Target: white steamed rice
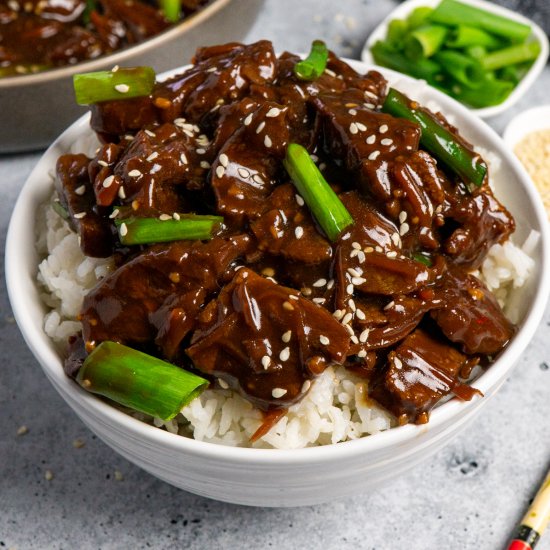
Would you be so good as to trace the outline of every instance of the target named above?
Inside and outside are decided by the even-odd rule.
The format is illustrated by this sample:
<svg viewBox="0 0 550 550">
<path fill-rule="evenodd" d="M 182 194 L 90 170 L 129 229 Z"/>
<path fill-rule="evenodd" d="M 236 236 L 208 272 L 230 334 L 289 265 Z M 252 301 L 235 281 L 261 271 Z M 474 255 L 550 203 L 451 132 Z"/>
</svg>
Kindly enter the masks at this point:
<svg viewBox="0 0 550 550">
<path fill-rule="evenodd" d="M 388 429 L 395 425 L 395 419 L 367 397 L 367 383 L 341 367 L 330 367 L 316 379 L 306 397 L 290 408 L 287 414 L 265 435 L 253 444 L 254 447 L 289 449 L 334 443 L 354 439 Z M 96 283 L 113 269 L 112 260 L 86 258 L 80 250 L 77 236 L 47 203 L 40 210 L 37 222 L 39 254 L 45 259 L 39 265 L 38 280 L 43 290 L 43 300 L 51 310 L 45 317 L 44 330 L 62 352 L 68 337 L 80 329 L 80 324 L 76 319 L 85 295 Z M 262 422 L 262 415 L 249 402 L 231 390 L 209 389 L 183 409 L 174 420 L 167 423 L 136 413 L 137 418 L 165 427 L 168 431 L 199 440 L 234 446 L 251 446 L 249 439 Z M 524 285 L 534 267 L 534 262 L 530 255 L 540 237 L 533 231 L 521 248 L 510 241 L 492 247 L 478 274 L 495 294 L 511 321 L 518 322 L 518 310 L 516 306 L 520 293 L 509 292 Z M 490 164 L 493 178 L 498 169 L 500 161 L 492 152 L 482 152 Z M 77 151 L 89 150 L 93 143 L 75 143 L 72 148 Z"/>
</svg>

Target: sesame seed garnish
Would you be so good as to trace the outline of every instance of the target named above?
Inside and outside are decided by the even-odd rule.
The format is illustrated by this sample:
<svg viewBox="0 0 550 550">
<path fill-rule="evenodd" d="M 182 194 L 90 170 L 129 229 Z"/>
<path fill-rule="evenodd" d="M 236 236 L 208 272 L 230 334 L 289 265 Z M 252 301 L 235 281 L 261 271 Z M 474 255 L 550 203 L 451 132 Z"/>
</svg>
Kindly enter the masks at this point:
<svg viewBox="0 0 550 550">
<path fill-rule="evenodd" d="M 400 227 L 399 232 L 401 236 L 405 235 L 409 230 L 410 229 L 409 225 L 405 222 L 403 223 L 402 223 Z"/>
<path fill-rule="evenodd" d="M 376 150 L 375 150 L 368 156 L 368 160 L 374 161 L 380 155 L 380 151 Z"/>
<path fill-rule="evenodd" d="M 353 294 L 354 292 L 354 285 L 352 284 L 348 284 L 346 288 L 346 292 L 349 294 Z"/>
<path fill-rule="evenodd" d="M 361 343 L 365 343 L 367 341 L 370 331 L 370 329 L 366 328 L 368 329 L 363 330 L 359 336 L 359 340 Z"/>
<path fill-rule="evenodd" d="M 296 239 L 301 239 L 304 233 L 303 227 L 299 226 L 298 225 L 295 229 L 295 233 Z"/>
<path fill-rule="evenodd" d="M 351 246 L 355 249 L 359 250 L 361 249 L 361 245 L 357 242 L 352 242 Z"/>
<path fill-rule="evenodd" d="M 136 178 L 142 176 L 142 174 L 139 170 L 135 169 L 133 170 L 131 170 L 128 174 L 128 176 Z"/>
<path fill-rule="evenodd" d="M 200 162 L 200 167 L 204 169 L 209 169 L 210 167 L 210 163 L 204 160 Z"/>
<path fill-rule="evenodd" d="M 388 251 L 386 254 L 387 257 L 389 258 L 393 258 L 397 257 L 397 251 Z"/>
<path fill-rule="evenodd" d="M 124 223 L 122 223 L 119 229 L 120 235 L 123 237 L 127 235 L 128 231 L 127 225 Z"/>
<path fill-rule="evenodd" d="M 250 172 L 246 169 L 241 167 L 242 168 L 238 168 L 238 172 L 241 178 L 246 179 L 250 176 Z"/>
<path fill-rule="evenodd" d="M 197 148 L 196 151 L 197 154 L 200 155 L 204 155 L 206 152 L 207 151 L 203 148 Z"/>
<path fill-rule="evenodd" d="M 309 380 L 307 380 L 303 382 L 302 389 L 301 388 L 302 393 L 308 392 L 307 391 L 310 389 L 311 385 L 311 381 Z"/>
<path fill-rule="evenodd" d="M 394 357 L 393 360 L 394 364 L 397 369 L 401 369 L 403 365 L 402 366 L 402 362 L 398 357 Z"/>
<path fill-rule="evenodd" d="M 355 249 L 353 249 L 350 253 L 350 258 L 354 258 L 354 257 L 358 256 L 359 252 L 359 250 Z"/>
<path fill-rule="evenodd" d="M 319 305 L 323 305 L 326 301 L 326 299 L 325 298 L 321 298 L 317 297 L 318 298 L 313 298 L 313 302 Z"/>
<path fill-rule="evenodd" d="M 295 196 L 296 202 L 297 202 L 299 206 L 303 206 L 305 204 L 304 200 L 300 195 L 296 194 Z"/>
<path fill-rule="evenodd" d="M 147 129 L 146 128 L 145 133 L 150 137 L 156 137 L 156 134 L 153 132 Z"/>
<path fill-rule="evenodd" d="M 84 195 L 86 191 L 86 186 L 84 185 L 82 185 L 75 189 L 75 193 L 80 196 Z"/>
<path fill-rule="evenodd" d="M 145 159 L 150 162 L 151 161 L 155 160 L 159 155 L 159 153 L 155 151 L 155 152 L 152 153 Z"/>
<path fill-rule="evenodd" d="M 256 134 L 258 134 L 262 131 L 265 126 L 265 121 L 261 121 L 256 130 Z"/>
<path fill-rule="evenodd" d="M 287 330 L 281 337 L 281 339 L 284 343 L 288 343 L 289 342 L 291 338 L 292 332 L 291 330 Z"/>
<path fill-rule="evenodd" d="M 378 245 L 375 247 L 375 251 L 379 253 L 382 253 L 383 251 L 382 247 Z"/>
<path fill-rule="evenodd" d="M 23 425 L 18 428 L 16 433 L 19 436 L 27 434 L 29 430 L 28 429 L 26 425 Z"/>
<path fill-rule="evenodd" d="M 385 138 L 380 141 L 381 145 L 388 146 L 392 145 L 393 144 L 393 140 L 389 138 Z"/>
<path fill-rule="evenodd" d="M 349 335 L 354 335 L 354 331 L 352 327 L 348 324 L 344 324 L 343 326 L 345 327 Z"/>
<path fill-rule="evenodd" d="M 115 209 L 109 216 L 110 219 L 115 219 L 118 215 L 120 213 L 119 209 Z"/>
<path fill-rule="evenodd" d="M 180 213 L 174 212 L 172 215 L 173 219 L 178 220 L 182 219 L 181 218 L 179 214 Z"/>
<path fill-rule="evenodd" d="M 119 92 L 120 93 L 127 93 L 129 90 L 130 89 L 128 85 L 124 84 L 119 84 L 114 86 L 115 90 Z"/>
<path fill-rule="evenodd" d="M 352 268 L 348 268 L 348 273 L 349 273 L 353 276 L 358 277 L 362 275 L 362 271 L 359 267 L 359 269 Z"/>
<path fill-rule="evenodd" d="M 332 279 L 328 281 L 327 285 L 327 289 L 330 290 L 332 289 L 335 283 L 334 279 Z"/>
<path fill-rule="evenodd" d="M 288 360 L 290 356 L 290 348 L 287 346 L 280 352 L 279 356 L 280 360 L 284 362 Z"/>
<path fill-rule="evenodd" d="M 228 156 L 224 153 L 223 153 L 219 155 L 219 162 L 224 168 L 228 166 L 229 160 Z"/>
<path fill-rule="evenodd" d="M 187 164 L 188 162 L 187 158 L 185 154 L 186 153 L 181 153 L 180 156 L 180 160 L 183 164 Z"/>
<path fill-rule="evenodd" d="M 364 123 L 357 122 L 356 125 L 359 131 L 366 131 L 367 129 L 366 125 L 362 124 Z"/>
<path fill-rule="evenodd" d="M 104 167 L 108 167 L 109 166 L 107 162 L 103 160 L 98 160 L 97 162 L 100 166 Z"/>
<path fill-rule="evenodd" d="M 264 355 L 261 360 L 262 365 L 264 368 L 264 370 L 267 370 L 271 363 L 271 359 L 269 356 L 265 355 Z"/>
<path fill-rule="evenodd" d="M 50 481 L 54 478 L 53 474 L 51 470 L 46 470 L 44 476 L 45 480 Z"/>
<path fill-rule="evenodd" d="M 294 310 L 294 306 L 289 302 L 288 301 L 284 301 L 282 305 L 283 309 L 287 310 L 288 311 L 292 311 Z"/>
<path fill-rule="evenodd" d="M 167 221 L 172 219 L 172 216 L 168 214 L 164 213 L 163 213 L 159 215 L 159 220 L 163 221 Z"/>
<path fill-rule="evenodd" d="M 358 358 L 359 357 L 362 358 L 366 357 L 367 353 L 366 350 L 362 349 L 357 353 Z"/>
<path fill-rule="evenodd" d="M 268 148 L 270 148 L 272 145 L 272 141 L 271 139 L 267 134 L 264 139 L 264 145 Z"/>
<path fill-rule="evenodd" d="M 350 115 L 355 116 L 357 115 L 357 111 L 354 109 L 349 109 L 348 112 Z"/>
<path fill-rule="evenodd" d="M 275 398 L 280 398 L 284 396 L 287 392 L 287 390 L 282 388 L 274 388 L 272 391 L 272 396 Z"/>
<path fill-rule="evenodd" d="M 349 130 L 351 134 L 357 134 L 358 132 L 358 128 L 356 124 L 357 123 L 352 122 L 349 127 Z"/>
<path fill-rule="evenodd" d="M 395 246 L 400 246 L 400 237 L 398 233 L 396 232 L 394 232 L 390 237 L 392 241 Z"/>
<path fill-rule="evenodd" d="M 395 302 L 393 300 L 391 301 L 382 309 L 386 310 L 391 309 L 395 304 Z"/>
<path fill-rule="evenodd" d="M 360 263 L 364 263 L 366 259 L 365 253 L 362 251 L 358 251 L 358 252 L 357 256 Z"/>
<path fill-rule="evenodd" d="M 102 186 L 105 188 L 107 188 L 111 186 L 114 180 L 114 175 L 110 175 L 103 181 Z"/>
<path fill-rule="evenodd" d="M 219 166 L 216 169 L 216 175 L 218 178 L 222 178 L 223 177 L 225 172 L 225 168 L 221 165 L 217 165 Z"/>
<path fill-rule="evenodd" d="M 296 301 L 299 300 L 299 297 L 295 295 L 289 294 L 288 298 Z"/>
<path fill-rule="evenodd" d="M 327 284 L 327 280 L 323 278 L 321 278 L 314 282 L 312 286 L 317 288 L 325 286 Z"/>
<path fill-rule="evenodd" d="M 349 323 L 353 317 L 353 314 L 349 312 L 345 314 L 341 322 L 345 325 Z"/>
<path fill-rule="evenodd" d="M 281 112 L 281 110 L 277 108 L 273 107 L 267 112 L 265 116 L 269 118 L 273 118 L 278 116 Z"/>
<path fill-rule="evenodd" d="M 253 178 L 252 178 L 254 182 L 260 185 L 262 185 L 265 183 L 262 177 L 258 174 L 254 174 Z"/>
<path fill-rule="evenodd" d="M 361 277 L 353 277 L 352 280 L 352 284 L 356 286 L 359 286 L 365 283 L 366 281 L 366 279 Z"/>
<path fill-rule="evenodd" d="M 76 219 L 81 219 L 85 217 L 87 213 L 85 212 L 80 212 L 75 214 L 72 216 Z"/>
<path fill-rule="evenodd" d="M 358 308 L 356 311 L 356 315 L 360 320 L 364 320 L 366 319 L 366 315 L 365 314 L 362 310 Z"/>
<path fill-rule="evenodd" d="M 330 342 L 329 338 L 324 335 L 321 335 L 319 339 L 321 344 L 324 345 L 329 345 L 330 343 Z"/>
<path fill-rule="evenodd" d="M 376 137 L 374 134 L 367 137 L 366 142 L 366 143 L 371 145 L 375 143 L 376 139 Z"/>
<path fill-rule="evenodd" d="M 348 304 L 353 313 L 354 312 L 356 311 L 356 306 L 354 300 L 350 298 L 348 301 Z"/>
<path fill-rule="evenodd" d="M 376 105 L 372 103 L 366 103 L 364 104 L 366 108 L 371 109 L 375 109 L 376 107 Z"/>
<path fill-rule="evenodd" d="M 333 312 L 333 317 L 337 320 L 339 321 L 344 315 L 345 311 L 343 310 L 338 309 Z"/>
<path fill-rule="evenodd" d="M 308 287 L 303 287 L 300 292 L 305 296 L 310 296 L 312 293 L 312 289 Z"/>
<path fill-rule="evenodd" d="M 218 378 L 218 383 L 222 389 L 227 389 L 229 388 L 229 384 L 224 380 L 220 378 Z"/>
<path fill-rule="evenodd" d="M 382 135 L 383 134 L 387 132 L 389 128 L 388 125 L 384 124 L 379 127 L 379 131 Z"/>
<path fill-rule="evenodd" d="M 250 125 L 251 122 L 253 117 L 253 113 L 251 113 L 244 119 L 243 124 L 246 126 Z"/>
<path fill-rule="evenodd" d="M 399 222 L 402 223 L 407 219 L 407 212 L 405 211 L 401 211 L 399 215 Z"/>
</svg>

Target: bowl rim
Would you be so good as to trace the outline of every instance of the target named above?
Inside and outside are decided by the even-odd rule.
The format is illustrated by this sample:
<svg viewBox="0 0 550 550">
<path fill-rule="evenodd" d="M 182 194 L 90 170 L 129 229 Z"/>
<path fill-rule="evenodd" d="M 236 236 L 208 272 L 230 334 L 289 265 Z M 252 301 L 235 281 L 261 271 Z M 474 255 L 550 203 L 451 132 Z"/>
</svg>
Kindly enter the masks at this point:
<svg viewBox="0 0 550 550">
<path fill-rule="evenodd" d="M 82 389 L 65 375 L 58 355 L 40 323 L 36 323 L 25 313 L 34 302 L 24 288 L 34 289 L 37 296 L 36 272 L 28 274 L 20 249 L 20 235 L 27 235 L 26 243 L 35 246 L 34 223 L 29 230 L 28 219 L 34 219 L 38 193 L 46 184 L 46 174 L 59 153 L 57 149 L 60 143 L 69 143 L 88 129 L 89 113 L 79 118 L 59 136 L 42 156 L 24 184 L 14 208 L 7 233 L 5 259 L 7 289 L 14 316 L 26 342 L 52 384 L 78 415 L 78 409 L 70 402 L 78 399 L 80 406 L 95 417 L 109 423 L 109 430 L 116 426 L 139 439 L 163 448 L 199 457 L 251 464 L 294 464 L 319 463 L 368 454 L 388 447 L 405 445 L 429 431 L 436 431 L 454 417 L 457 422 L 460 417 L 472 412 L 483 398 L 483 405 L 503 382 L 530 341 L 542 318 L 550 292 L 550 230 L 544 208 L 534 184 L 517 158 L 511 153 L 496 132 L 457 101 L 423 83 L 423 87 L 443 110 L 459 117 L 502 155 L 520 182 L 535 212 L 534 226 L 540 231 L 540 249 L 541 263 L 534 275 L 537 284 L 532 301 L 533 305 L 512 340 L 493 365 L 476 380 L 475 386 L 487 396 L 462 402 L 455 398 L 431 410 L 429 423 L 422 425 L 409 424 L 341 443 L 298 449 L 266 449 L 231 447 L 217 443 L 205 442 L 167 432 L 138 420 Z M 391 70 L 359 61 L 345 59 L 354 69 L 362 71 L 377 70 L 390 79 L 413 87 L 418 85 L 419 81 Z M 159 78 L 165 78 L 185 70 L 186 66 L 161 74 Z"/>
<path fill-rule="evenodd" d="M 12 76 L 0 78 L 0 90 L 41 84 L 73 76 L 73 75 L 98 70 L 104 70 L 106 66 L 113 66 L 120 64 L 137 55 L 141 55 L 160 46 L 165 42 L 169 42 L 199 25 L 232 2 L 232 0 L 209 0 L 208 4 L 168 29 L 141 42 L 93 59 L 83 61 L 78 63 L 36 73 Z"/>
<path fill-rule="evenodd" d="M 501 114 L 518 102 L 532 85 L 544 69 L 549 56 L 550 48 L 548 36 L 539 25 L 530 19 L 505 7 L 483 0 L 459 0 L 462 2 L 511 19 L 529 25 L 532 30 L 531 35 L 541 44 L 541 51 L 529 70 L 504 101 L 497 105 L 481 108 L 466 108 L 481 118 L 489 118 Z M 407 16 L 415 8 L 421 6 L 436 6 L 441 0 L 405 0 L 391 11 L 374 29 L 367 38 L 361 53 L 361 60 L 367 63 L 375 63 L 370 49 L 374 42 L 386 36 L 388 24 L 393 19 Z"/>
<path fill-rule="evenodd" d="M 503 135 L 504 142 L 513 150 L 518 143 L 531 132 L 550 129 L 550 103 L 539 105 L 520 111 L 509 121 L 504 130 Z"/>
</svg>

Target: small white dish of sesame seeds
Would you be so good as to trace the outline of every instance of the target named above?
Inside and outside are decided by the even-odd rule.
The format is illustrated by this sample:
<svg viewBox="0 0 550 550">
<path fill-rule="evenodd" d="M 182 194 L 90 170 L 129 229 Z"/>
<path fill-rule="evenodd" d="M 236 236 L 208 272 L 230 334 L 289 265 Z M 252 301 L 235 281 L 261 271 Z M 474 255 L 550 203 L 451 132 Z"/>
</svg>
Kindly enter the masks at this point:
<svg viewBox="0 0 550 550">
<path fill-rule="evenodd" d="M 539 55 L 525 75 L 503 102 L 497 105 L 481 108 L 469 108 L 471 112 L 482 118 L 489 118 L 503 113 L 519 101 L 524 96 L 543 70 L 549 55 L 549 42 L 547 36 L 540 26 L 527 18 L 511 10 L 485 0 L 460 0 L 461 2 L 510 19 L 519 22 L 530 25 L 532 31 L 531 38 L 539 42 L 541 47 Z M 371 48 L 377 41 L 385 39 L 390 21 L 405 18 L 416 8 L 423 6 L 434 7 L 438 5 L 441 0 L 406 0 L 395 8 L 374 30 L 367 39 L 361 54 L 362 61 L 374 64 L 374 59 L 371 52 Z"/>
</svg>

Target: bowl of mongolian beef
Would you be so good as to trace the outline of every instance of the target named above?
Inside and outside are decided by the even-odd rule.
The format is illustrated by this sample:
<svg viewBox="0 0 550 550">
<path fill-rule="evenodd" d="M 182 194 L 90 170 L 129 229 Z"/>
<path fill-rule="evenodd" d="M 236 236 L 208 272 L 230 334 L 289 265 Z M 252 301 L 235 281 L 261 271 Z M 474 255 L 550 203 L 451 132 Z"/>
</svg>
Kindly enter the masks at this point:
<svg viewBox="0 0 550 550">
<path fill-rule="evenodd" d="M 198 49 L 191 65 L 156 78 L 147 66 L 78 76 L 75 96 L 92 112 L 75 123 L 47 150 L 23 189 L 12 218 L 7 243 L 7 281 L 15 316 L 27 341 L 54 386 L 88 426 L 119 453 L 160 478 L 195 493 L 237 503 L 274 506 L 310 504 L 361 492 L 402 472 L 445 444 L 467 424 L 501 385 L 538 326 L 548 295 L 548 229 L 540 199 L 522 168 L 495 133 L 456 102 L 412 78 L 338 58 L 316 40 L 308 56 L 274 52 L 271 43 L 262 41 L 250 45 L 230 44 Z"/>
</svg>

